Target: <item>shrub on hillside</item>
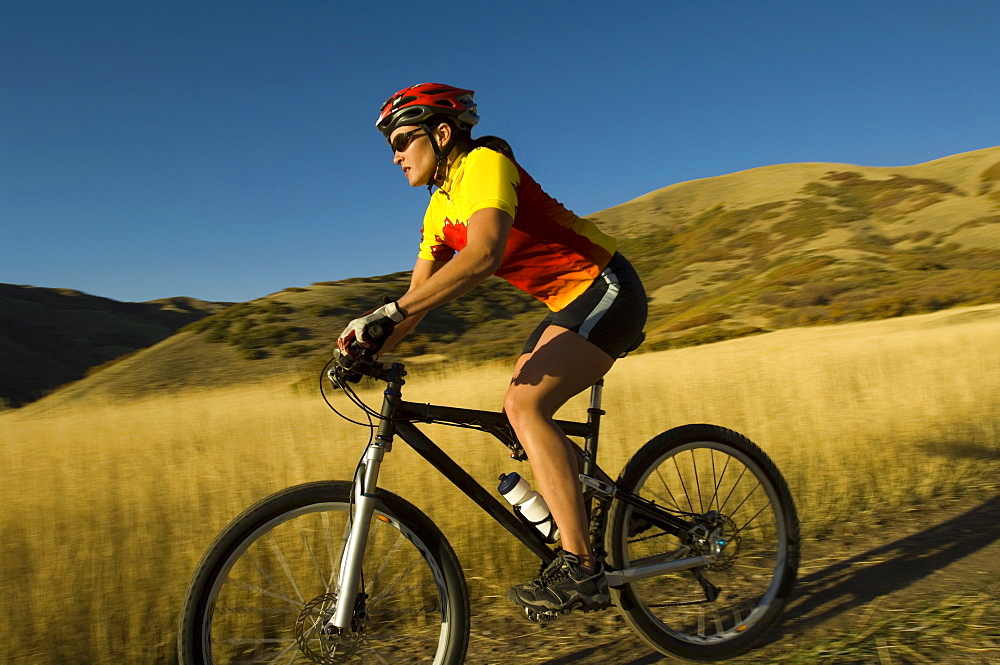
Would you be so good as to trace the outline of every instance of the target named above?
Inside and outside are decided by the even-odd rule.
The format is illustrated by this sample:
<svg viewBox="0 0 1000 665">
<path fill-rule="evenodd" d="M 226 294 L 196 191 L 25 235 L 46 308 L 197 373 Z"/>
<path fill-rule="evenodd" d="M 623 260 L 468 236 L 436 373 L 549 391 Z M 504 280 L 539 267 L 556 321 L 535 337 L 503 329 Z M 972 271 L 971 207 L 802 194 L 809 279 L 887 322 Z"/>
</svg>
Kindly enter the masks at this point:
<svg viewBox="0 0 1000 665">
<path fill-rule="evenodd" d="M 886 251 L 891 249 L 894 243 L 889 238 L 877 233 L 868 231 L 856 234 L 849 240 L 849 246 L 855 249 L 877 253 L 886 253 Z"/>
<path fill-rule="evenodd" d="M 896 174 L 881 180 L 871 180 L 856 172 L 829 172 L 820 180 L 827 181 L 807 183 L 802 192 L 829 199 L 840 207 L 850 210 L 864 217 L 906 202 L 905 211 L 911 212 L 938 202 L 948 195 L 964 196 L 962 192 L 950 184 L 930 179 L 913 178 Z"/>
<path fill-rule="evenodd" d="M 302 308 L 304 312 L 312 316 L 318 317 L 345 316 L 350 314 L 352 311 L 344 307 L 340 307 L 329 304 L 319 303 L 313 303 Z"/>
<path fill-rule="evenodd" d="M 265 349 L 277 347 L 290 342 L 308 338 L 308 332 L 304 329 L 288 326 L 279 326 L 268 325 L 257 327 L 230 340 L 241 349 Z"/>
<path fill-rule="evenodd" d="M 790 309 L 807 307 L 828 305 L 836 296 L 851 289 L 854 285 L 845 281 L 821 281 L 823 282 L 807 283 L 795 290 L 765 290 L 758 294 L 757 300 L 764 304 L 775 305 Z"/>
<path fill-rule="evenodd" d="M 824 305 L 802 305 L 787 294 L 788 300 L 781 301 L 781 294 L 760 294 L 770 304 L 790 307 L 789 309 L 771 314 L 770 320 L 777 328 L 881 319 L 914 314 L 927 313 L 956 306 L 1000 302 L 1000 270 L 964 269 L 955 268 L 932 276 L 922 272 L 914 272 L 909 275 L 901 273 L 896 275 L 890 283 L 884 282 L 844 291 L 834 296 Z"/>
<path fill-rule="evenodd" d="M 281 356 L 285 358 L 297 357 L 305 354 L 313 350 L 312 346 L 304 344 L 289 344 L 281 348 Z"/>
<path fill-rule="evenodd" d="M 1000 180 L 1000 162 L 999 162 L 989 167 L 981 173 L 979 178 L 980 186 L 978 194 L 983 195 L 987 194 L 993 189 L 996 182 Z"/>
<path fill-rule="evenodd" d="M 767 329 L 749 325 L 744 325 L 724 327 L 717 325 L 710 325 L 683 335 L 658 339 L 643 345 L 640 350 L 655 351 L 707 344 L 767 332 Z"/>
<path fill-rule="evenodd" d="M 767 272 L 761 281 L 764 286 L 775 285 L 796 286 L 813 280 L 818 272 L 836 263 L 834 258 L 826 256 L 794 257 L 790 259 L 780 261 Z"/>
<path fill-rule="evenodd" d="M 731 315 L 718 311 L 711 311 L 709 312 L 703 312 L 674 323 L 664 328 L 664 332 L 678 332 L 684 330 L 719 322 L 731 318 Z"/>
</svg>

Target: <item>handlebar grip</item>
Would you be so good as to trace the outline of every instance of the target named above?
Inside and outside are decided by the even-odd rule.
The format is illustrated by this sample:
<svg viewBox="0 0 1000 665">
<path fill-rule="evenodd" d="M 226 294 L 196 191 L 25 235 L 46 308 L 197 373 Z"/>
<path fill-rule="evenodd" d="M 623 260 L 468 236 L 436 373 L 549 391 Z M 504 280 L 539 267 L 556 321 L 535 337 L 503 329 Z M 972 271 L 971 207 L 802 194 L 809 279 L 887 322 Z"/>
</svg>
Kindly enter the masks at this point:
<svg viewBox="0 0 1000 665">
<path fill-rule="evenodd" d="M 366 325 L 362 333 L 363 337 L 376 342 L 381 339 L 385 333 L 384 327 L 381 322 L 376 321 Z"/>
<path fill-rule="evenodd" d="M 353 383 L 357 383 L 361 380 L 363 373 L 359 367 L 361 363 L 359 361 L 365 347 L 363 347 L 356 342 L 351 342 L 351 352 L 355 354 L 357 359 L 345 354 L 341 355 L 337 358 L 338 374 L 348 381 Z"/>
<path fill-rule="evenodd" d="M 371 348 L 362 344 L 355 340 L 349 343 L 349 352 L 339 354 L 336 361 L 338 375 L 353 383 L 358 383 L 363 376 L 378 378 L 383 375 L 383 366 L 375 359 L 375 351 Z"/>
</svg>

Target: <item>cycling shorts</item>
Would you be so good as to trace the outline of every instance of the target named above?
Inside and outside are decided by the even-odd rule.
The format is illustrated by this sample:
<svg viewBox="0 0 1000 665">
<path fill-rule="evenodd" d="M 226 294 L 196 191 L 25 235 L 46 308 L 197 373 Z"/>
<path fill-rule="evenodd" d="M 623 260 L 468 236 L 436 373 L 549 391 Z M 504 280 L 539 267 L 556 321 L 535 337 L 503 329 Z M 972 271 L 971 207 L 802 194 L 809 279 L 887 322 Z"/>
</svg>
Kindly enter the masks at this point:
<svg viewBox="0 0 1000 665">
<path fill-rule="evenodd" d="M 532 353 L 547 326 L 555 325 L 578 333 L 613 358 L 617 358 L 624 354 L 638 339 L 646 322 L 647 312 L 647 299 L 642 283 L 631 264 L 621 254 L 616 252 L 604 270 L 581 295 L 557 312 L 552 312 L 536 327 L 525 344 L 521 354 Z"/>
</svg>

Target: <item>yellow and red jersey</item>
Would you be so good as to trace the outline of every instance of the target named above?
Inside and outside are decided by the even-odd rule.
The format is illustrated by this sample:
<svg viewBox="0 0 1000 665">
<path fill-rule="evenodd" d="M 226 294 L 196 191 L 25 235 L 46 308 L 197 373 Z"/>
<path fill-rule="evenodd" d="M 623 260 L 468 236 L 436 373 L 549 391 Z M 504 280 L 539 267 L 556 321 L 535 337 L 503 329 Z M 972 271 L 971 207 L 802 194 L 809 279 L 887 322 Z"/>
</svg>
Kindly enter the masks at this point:
<svg viewBox="0 0 1000 665">
<path fill-rule="evenodd" d="M 577 216 L 551 197 L 516 163 L 500 153 L 481 146 L 459 157 L 451 166 L 445 181 L 432 197 L 424 217 L 419 257 L 430 261 L 446 261 L 466 246 L 468 221 L 474 212 L 484 208 L 497 208 L 509 214 L 514 221 L 500 267 L 495 274 L 543 302 L 553 311 L 559 311 L 584 291 L 606 266 L 616 249 L 616 241 L 599 230 L 593 223 Z"/>
</svg>

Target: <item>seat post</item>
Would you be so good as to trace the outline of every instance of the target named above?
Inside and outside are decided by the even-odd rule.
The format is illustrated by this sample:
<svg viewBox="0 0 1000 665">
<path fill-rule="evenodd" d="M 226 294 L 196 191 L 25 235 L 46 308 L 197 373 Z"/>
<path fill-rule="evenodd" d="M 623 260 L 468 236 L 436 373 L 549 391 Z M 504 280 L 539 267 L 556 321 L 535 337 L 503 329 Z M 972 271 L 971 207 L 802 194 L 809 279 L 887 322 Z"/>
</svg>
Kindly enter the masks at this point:
<svg viewBox="0 0 1000 665">
<path fill-rule="evenodd" d="M 591 387 L 590 404 L 588 411 L 588 424 L 590 428 L 590 432 L 585 438 L 583 466 L 582 473 L 587 476 L 592 476 L 596 467 L 600 422 L 600 417 L 606 413 L 601 407 L 604 382 L 603 377 Z"/>
<path fill-rule="evenodd" d="M 601 408 L 602 394 L 604 382 L 603 377 L 595 383 L 591 388 L 590 403 L 590 409 L 595 409 L 600 410 Z"/>
</svg>

